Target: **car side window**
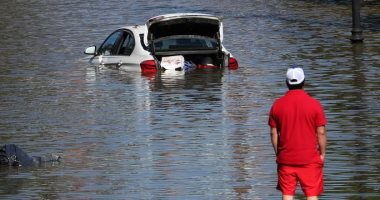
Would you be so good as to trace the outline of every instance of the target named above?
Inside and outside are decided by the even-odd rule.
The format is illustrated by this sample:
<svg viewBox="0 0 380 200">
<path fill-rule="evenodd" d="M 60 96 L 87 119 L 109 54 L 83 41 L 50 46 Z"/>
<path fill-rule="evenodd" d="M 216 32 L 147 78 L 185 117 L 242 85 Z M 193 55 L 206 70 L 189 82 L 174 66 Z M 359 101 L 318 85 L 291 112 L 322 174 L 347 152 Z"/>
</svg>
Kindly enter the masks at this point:
<svg viewBox="0 0 380 200">
<path fill-rule="evenodd" d="M 117 54 L 119 47 L 119 45 L 123 35 L 123 32 L 121 31 L 117 31 L 113 33 L 106 39 L 106 40 L 99 49 L 98 54 L 107 56 L 109 55 L 113 55 Z"/>
<path fill-rule="evenodd" d="M 132 33 L 128 32 L 124 32 L 124 40 L 120 48 L 119 54 L 124 55 L 131 55 L 132 51 L 134 50 L 135 44 L 135 40 Z"/>
</svg>

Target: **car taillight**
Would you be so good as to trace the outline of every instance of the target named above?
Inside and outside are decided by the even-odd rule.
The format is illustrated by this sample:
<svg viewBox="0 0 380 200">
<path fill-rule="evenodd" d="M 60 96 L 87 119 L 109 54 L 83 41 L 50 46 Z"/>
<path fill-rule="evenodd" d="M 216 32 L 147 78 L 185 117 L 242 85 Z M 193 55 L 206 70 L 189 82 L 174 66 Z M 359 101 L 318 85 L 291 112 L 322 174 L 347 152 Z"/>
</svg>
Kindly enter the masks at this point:
<svg viewBox="0 0 380 200">
<path fill-rule="evenodd" d="M 238 69 L 238 63 L 236 59 L 232 57 L 229 58 L 229 63 L 228 67 L 230 70 L 234 70 Z"/>
<path fill-rule="evenodd" d="M 152 73 L 156 73 L 157 70 L 156 63 L 154 60 L 146 60 L 140 63 L 141 70 L 143 74 Z"/>
</svg>

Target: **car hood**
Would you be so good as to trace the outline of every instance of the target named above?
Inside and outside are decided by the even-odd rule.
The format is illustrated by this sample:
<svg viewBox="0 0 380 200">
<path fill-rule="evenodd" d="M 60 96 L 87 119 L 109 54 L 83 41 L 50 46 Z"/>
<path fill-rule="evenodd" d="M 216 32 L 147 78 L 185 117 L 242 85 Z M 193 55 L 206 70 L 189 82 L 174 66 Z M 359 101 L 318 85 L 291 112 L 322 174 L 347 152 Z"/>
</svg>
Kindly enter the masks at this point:
<svg viewBox="0 0 380 200">
<path fill-rule="evenodd" d="M 157 16 L 150 19 L 146 22 L 148 33 L 145 39 L 149 44 L 154 40 L 165 37 L 176 35 L 196 35 L 214 38 L 222 42 L 223 38 L 223 26 L 221 18 L 214 16 L 206 14 L 194 13 L 180 13 L 176 14 L 170 14 Z"/>
</svg>

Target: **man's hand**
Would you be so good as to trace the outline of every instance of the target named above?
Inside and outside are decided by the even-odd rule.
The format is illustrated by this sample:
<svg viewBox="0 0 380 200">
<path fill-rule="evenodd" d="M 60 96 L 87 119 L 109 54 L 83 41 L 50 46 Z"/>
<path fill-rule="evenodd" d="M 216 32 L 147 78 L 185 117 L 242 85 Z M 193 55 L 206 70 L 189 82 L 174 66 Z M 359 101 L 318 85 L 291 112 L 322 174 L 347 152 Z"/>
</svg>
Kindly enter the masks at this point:
<svg viewBox="0 0 380 200">
<path fill-rule="evenodd" d="M 319 126 L 321 127 L 317 127 L 317 140 L 319 148 L 320 156 L 322 161 L 324 161 L 326 152 L 327 141 L 326 130 L 325 126 Z"/>
<path fill-rule="evenodd" d="M 320 155 L 321 160 L 324 162 L 325 156 L 326 155 Z"/>
<path fill-rule="evenodd" d="M 274 151 L 277 157 L 278 149 L 278 135 L 277 128 L 271 128 L 271 140 L 273 147 Z"/>
</svg>

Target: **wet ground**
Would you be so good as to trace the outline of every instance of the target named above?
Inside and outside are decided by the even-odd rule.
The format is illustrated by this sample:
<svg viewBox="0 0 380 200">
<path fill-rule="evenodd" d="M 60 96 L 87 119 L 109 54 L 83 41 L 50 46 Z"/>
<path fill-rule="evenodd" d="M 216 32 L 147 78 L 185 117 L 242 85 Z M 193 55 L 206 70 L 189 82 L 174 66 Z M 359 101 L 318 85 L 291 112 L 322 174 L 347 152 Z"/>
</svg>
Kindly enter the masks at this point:
<svg viewBox="0 0 380 200">
<path fill-rule="evenodd" d="M 323 103 L 328 120 L 328 150 L 325 172 L 325 192 L 321 199 L 380 199 L 380 105 L 379 75 L 380 61 L 380 5 L 373 2 L 361 9 L 365 40 L 363 44 L 351 44 L 351 5 L 345 1 L 257 0 L 217 1 L 140 1 L 130 2 L 108 1 L 21 1 L 0 2 L 0 143 L 15 143 L 34 156 L 55 151 L 63 155 L 64 163 L 33 168 L 0 168 L 0 199 L 258 199 L 279 199 L 280 194 L 276 189 L 276 167 L 267 124 L 267 114 L 273 101 L 285 92 L 284 75 L 287 67 L 295 64 L 304 67 L 307 78 L 307 91 Z M 159 76 L 148 78 L 136 73 L 130 73 L 89 66 L 84 60 L 83 48 L 94 44 L 99 45 L 110 32 L 122 25 L 143 23 L 152 16 L 176 12 L 202 12 L 224 17 L 225 45 L 239 61 L 240 70 L 196 73 L 175 77 Z M 302 191 L 297 191 L 297 199 L 301 199 Z"/>
</svg>

